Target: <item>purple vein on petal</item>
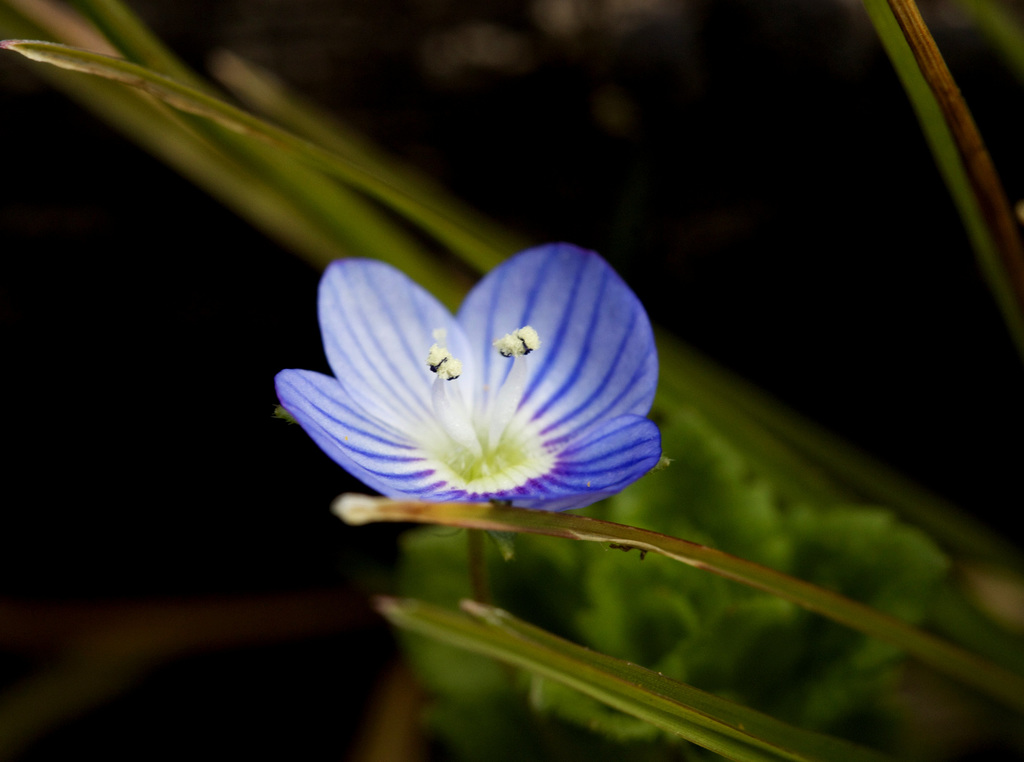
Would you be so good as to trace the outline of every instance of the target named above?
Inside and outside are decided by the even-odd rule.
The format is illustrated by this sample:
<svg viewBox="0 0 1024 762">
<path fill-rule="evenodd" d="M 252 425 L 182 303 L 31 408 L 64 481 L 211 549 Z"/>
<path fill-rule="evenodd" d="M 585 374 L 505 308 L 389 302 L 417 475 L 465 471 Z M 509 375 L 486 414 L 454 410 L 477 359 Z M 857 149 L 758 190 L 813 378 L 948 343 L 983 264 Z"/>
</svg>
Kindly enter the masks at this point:
<svg viewBox="0 0 1024 762">
<path fill-rule="evenodd" d="M 340 290 L 340 285 L 332 278 L 326 282 L 333 299 L 333 306 L 337 319 L 350 329 L 347 339 L 352 345 L 343 347 L 340 337 L 335 330 L 323 331 L 325 344 L 330 343 L 336 353 L 343 357 L 350 373 L 356 373 L 355 364 L 349 358 L 353 356 L 352 347 L 356 349 L 367 368 L 373 368 L 373 356 L 365 344 L 363 336 L 372 336 L 368 329 L 363 310 L 356 308 L 351 310 L 349 301 Z M 386 379 L 380 379 L 380 383 L 386 393 L 370 395 L 375 403 L 392 414 L 396 420 L 408 419 L 409 406 L 401 396 L 395 393 Z M 339 372 L 339 382 L 347 388 L 366 382 L 366 378 L 346 378 Z"/>
<path fill-rule="evenodd" d="M 387 432 L 396 439 L 390 439 L 384 436 L 353 425 L 351 421 L 342 420 L 301 390 L 289 377 L 278 374 L 278 384 L 283 387 L 288 387 L 299 397 L 306 401 L 310 408 L 321 414 L 327 420 L 340 428 L 397 449 L 415 451 L 419 448 L 403 440 L 404 436 L 393 430 Z M 348 414 L 355 420 L 384 429 L 391 429 L 390 426 L 364 415 L 361 410 L 347 405 L 336 397 L 332 397 L 316 384 L 307 376 L 301 376 L 317 393 Z"/>
<path fill-rule="evenodd" d="M 400 317 L 391 305 L 399 303 L 400 299 L 399 295 L 391 295 L 391 300 L 378 298 L 379 309 L 378 313 L 390 325 L 392 334 L 398 338 L 398 344 L 406 359 L 417 357 L 421 355 L 425 358 L 429 346 L 416 348 L 409 344 L 409 326 L 403 326 Z M 404 397 L 411 398 L 416 417 L 423 419 L 426 405 L 425 396 L 418 395 L 412 384 L 416 383 L 416 378 L 408 378 L 410 368 L 404 370 L 396 366 L 392 352 L 385 352 L 387 366 L 401 389 Z M 412 281 L 402 280 L 407 299 L 406 304 L 417 304 Z M 382 287 L 377 283 L 373 283 L 374 292 L 379 294 Z M 367 281 L 372 282 L 373 274 L 367 272 Z M 375 334 L 378 342 L 382 343 L 379 335 Z"/>
<path fill-rule="evenodd" d="M 397 482 L 410 481 L 422 479 L 435 474 L 435 469 L 426 469 L 418 471 L 405 473 L 397 473 L 393 470 L 379 471 L 368 467 L 365 463 L 357 461 L 358 465 L 366 472 L 391 482 Z"/>
<path fill-rule="evenodd" d="M 381 297 L 384 287 L 377 278 L 373 268 L 362 272 L 365 283 L 375 298 L 376 306 L 376 316 L 382 316 L 390 327 L 392 335 L 398 339 L 398 347 L 394 347 L 393 343 L 382 339 L 382 326 L 375 326 L 373 322 L 366 323 L 369 335 L 373 336 L 379 347 L 401 348 L 407 361 L 425 352 L 426 348 L 415 349 L 409 345 L 409 325 L 404 325 L 392 305 L 400 302 L 391 294 L 389 300 Z M 401 367 L 396 364 L 396 357 L 391 351 L 378 353 L 391 374 L 390 379 L 397 383 L 401 396 L 410 410 L 416 418 L 423 419 L 425 411 L 425 396 L 419 396 L 410 382 L 415 383 Z M 410 280 L 403 276 L 397 279 L 407 291 L 408 303 L 416 303 L 418 294 L 413 293 L 415 287 Z M 394 389 L 394 385 L 389 383 L 389 388 Z"/>
<path fill-rule="evenodd" d="M 541 268 L 535 272 L 532 284 L 525 292 L 526 298 L 523 303 L 523 307 L 518 320 L 514 321 L 516 325 L 509 327 L 509 332 L 529 323 L 529 317 L 536 307 L 536 302 L 551 268 L 555 265 L 556 256 L 547 256 L 544 260 Z"/>
<path fill-rule="evenodd" d="M 609 362 L 603 377 L 586 398 L 570 411 L 545 427 L 540 432 L 541 436 L 561 427 L 565 423 L 574 419 L 593 404 L 603 395 L 611 378 L 619 371 L 617 359 L 623 355 L 625 349 L 631 341 L 635 339 L 634 332 L 638 318 L 638 312 L 633 310 L 627 330 L 623 334 L 615 350 L 611 356 L 617 360 Z M 617 395 L 598 412 L 592 413 L 586 421 L 581 421 L 573 430 L 578 430 L 599 419 L 618 404 L 629 392 L 634 391 L 634 384 L 645 371 L 642 365 L 633 371 L 629 383 L 622 385 Z M 560 398 L 564 388 L 548 401 L 548 407 Z M 537 421 L 542 411 L 538 411 L 532 418 Z"/>
<path fill-rule="evenodd" d="M 590 426 L 597 424 L 608 417 L 610 413 L 629 392 L 634 391 L 626 384 L 614 398 L 605 404 L 603 408 L 595 412 L 584 420 L 579 421 L 575 427 L 565 433 L 544 442 L 545 447 L 557 447 L 576 438 L 581 432 L 585 432 Z M 643 368 L 638 368 L 634 373 L 630 383 L 637 381 L 644 373 Z M 573 415 L 568 415 L 563 420 L 570 420 Z"/>
<path fill-rule="evenodd" d="M 520 403 L 520 408 L 528 402 L 551 368 L 555 366 L 557 357 L 562 348 L 571 319 L 574 315 L 576 303 L 580 290 L 580 286 L 585 276 L 585 268 L 580 268 L 575 271 L 571 286 L 571 290 L 554 335 L 548 341 L 547 359 L 535 370 L 530 379 L 526 390 Z M 595 303 L 592 314 L 596 314 L 597 307 Z"/>
<path fill-rule="evenodd" d="M 592 349 L 597 338 L 596 328 L 600 317 L 600 308 L 609 280 L 609 271 L 605 270 L 602 273 L 597 295 L 593 303 L 583 345 L 573 368 L 567 375 L 559 388 L 547 398 L 544 402 L 531 416 L 534 421 L 543 417 L 547 412 L 564 394 L 578 383 L 580 372 L 590 357 Z M 611 368 L 595 391 L 599 391 L 610 376 Z M 540 432 L 543 436 L 550 428 L 550 426 Z"/>
<path fill-rule="evenodd" d="M 570 460 L 566 462 L 579 463 L 595 462 L 610 453 L 616 454 L 632 448 L 639 442 L 644 440 L 631 437 L 627 439 L 623 438 L 623 433 L 640 426 L 645 426 L 649 421 L 638 416 L 626 416 L 614 422 L 618 424 L 616 428 L 611 428 L 600 435 L 586 440 L 577 447 L 566 450 L 563 454 L 575 452 L 593 447 L 599 443 L 608 440 L 620 440 L 620 446 L 615 449 L 603 451 L 598 457 L 587 460 Z"/>
<path fill-rule="evenodd" d="M 536 304 L 545 283 L 548 279 L 549 272 L 555 265 L 556 256 L 548 256 L 543 258 L 542 266 L 533 273 L 533 279 L 529 286 L 524 288 L 524 296 L 523 305 L 518 317 L 511 321 L 512 325 L 507 328 L 496 326 L 499 334 L 510 332 L 530 323 L 530 317 L 536 308 Z M 505 363 L 499 378 L 495 380 L 495 389 L 501 386 L 511 369 L 511 363 Z M 535 383 L 531 379 L 528 383 L 526 392 L 520 406 Z M 520 265 L 517 269 L 521 272 L 524 268 Z M 496 354 L 493 352 L 488 352 L 488 356 Z M 513 298 L 520 295 L 516 294 L 511 297 Z M 543 335 L 540 340 L 544 341 Z"/>
<path fill-rule="evenodd" d="M 378 345 L 380 344 L 366 310 L 359 308 L 367 306 L 365 300 L 352 306 L 344 299 L 332 281 L 331 286 L 338 311 L 344 315 L 349 325 L 358 326 L 359 330 L 353 330 L 351 338 L 357 345 L 368 369 L 373 368 L 375 363 L 382 363 L 396 377 L 400 377 L 388 353 L 369 352 L 361 337 L 368 336 Z M 383 393 L 373 395 L 374 400 L 392 411 L 397 420 L 421 419 L 423 415 L 422 410 L 407 398 L 407 395 L 396 389 L 387 373 L 377 373 L 373 383 L 381 385 Z M 363 272 L 363 268 L 357 268 L 364 287 L 374 293 Z M 358 383 L 370 383 L 368 379 L 349 380 L 339 379 L 348 387 Z M 340 342 L 334 341 L 335 345 L 341 350 Z"/>
</svg>

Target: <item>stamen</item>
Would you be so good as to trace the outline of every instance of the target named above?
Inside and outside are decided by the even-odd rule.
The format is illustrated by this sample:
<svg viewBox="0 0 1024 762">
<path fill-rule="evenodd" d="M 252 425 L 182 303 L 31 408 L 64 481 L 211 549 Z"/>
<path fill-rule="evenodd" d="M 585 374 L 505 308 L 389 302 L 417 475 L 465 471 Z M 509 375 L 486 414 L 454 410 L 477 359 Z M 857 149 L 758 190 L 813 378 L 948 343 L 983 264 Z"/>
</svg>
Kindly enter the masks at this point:
<svg viewBox="0 0 1024 762">
<path fill-rule="evenodd" d="M 516 357 L 528 354 L 540 346 L 539 334 L 530 326 L 525 326 L 494 341 L 493 346 L 505 357 Z"/>
<path fill-rule="evenodd" d="M 428 351 L 427 365 L 437 376 L 432 388 L 432 404 L 437 419 L 451 439 L 470 450 L 478 456 L 483 452 L 477 437 L 458 385 L 452 385 L 450 390 L 445 382 L 457 379 L 462 374 L 462 363 L 452 355 L 442 343 L 434 343 Z M 444 342 L 445 336 L 443 329 L 437 329 L 432 336 L 439 342 Z"/>
<path fill-rule="evenodd" d="M 430 347 L 428 354 L 427 364 L 432 372 L 438 374 L 439 379 L 453 380 L 459 377 L 462 372 L 462 363 L 451 355 L 447 349 L 436 343 Z"/>
<path fill-rule="evenodd" d="M 452 440 L 468 449 L 477 457 L 482 456 L 482 448 L 475 431 L 470 416 L 460 392 L 458 385 L 445 383 L 446 379 L 439 373 L 432 387 L 432 403 L 435 415 L 444 430 Z"/>
<path fill-rule="evenodd" d="M 513 359 L 513 366 L 493 401 L 488 436 L 489 445 L 493 448 L 497 446 L 505 430 L 512 419 L 522 399 L 528 377 L 526 356 L 518 355 Z"/>
<path fill-rule="evenodd" d="M 493 342 L 493 346 L 505 357 L 514 357 L 513 365 L 497 394 L 492 405 L 488 435 L 488 443 L 491 448 L 496 447 L 516 412 L 524 394 L 528 377 L 527 361 L 525 356 L 540 346 L 539 334 L 530 326 L 525 326 Z"/>
</svg>

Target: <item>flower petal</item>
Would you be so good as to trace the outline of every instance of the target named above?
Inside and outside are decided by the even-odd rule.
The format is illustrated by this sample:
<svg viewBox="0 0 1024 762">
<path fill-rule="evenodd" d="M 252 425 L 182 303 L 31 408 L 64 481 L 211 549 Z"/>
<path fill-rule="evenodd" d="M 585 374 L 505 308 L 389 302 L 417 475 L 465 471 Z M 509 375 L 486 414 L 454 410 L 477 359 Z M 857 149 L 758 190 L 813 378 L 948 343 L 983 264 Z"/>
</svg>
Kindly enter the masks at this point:
<svg viewBox="0 0 1024 762">
<path fill-rule="evenodd" d="M 401 432 L 367 414 L 336 379 L 322 374 L 303 370 L 283 370 L 275 378 L 275 385 L 280 402 L 325 453 L 351 474 L 382 494 L 392 497 L 423 496 L 427 499 L 445 499 L 447 492 L 445 485 L 440 485 L 420 448 Z"/>
<path fill-rule="evenodd" d="M 356 406 L 403 432 L 435 419 L 430 400 L 430 391 L 434 376 L 425 362 L 437 329 L 445 330 L 447 344 L 452 354 L 464 363 L 463 373 L 471 372 L 473 361 L 462 328 L 444 306 L 430 294 L 394 267 L 374 260 L 346 259 L 330 264 L 321 279 L 319 290 L 319 319 L 327 359 L 336 377 Z"/>
<path fill-rule="evenodd" d="M 529 355 L 530 378 L 519 411 L 535 421 L 545 436 L 564 441 L 601 422 L 625 414 L 645 415 L 651 406 L 657 381 L 657 355 L 649 319 L 635 294 L 605 261 L 595 253 L 565 243 L 544 245 L 522 252 L 491 271 L 470 293 L 457 314 L 471 347 L 478 352 L 476 361 L 482 381 L 481 398 L 490 401 L 512 365 L 491 348 L 492 340 L 528 324 L 539 332 L 541 347 Z"/>
<path fill-rule="evenodd" d="M 521 497 L 509 496 L 517 506 L 547 510 L 564 510 L 584 507 L 616 493 L 651 470 L 659 461 L 661 454 L 661 442 L 659 428 L 650 420 L 638 415 L 623 415 L 608 421 L 594 428 L 585 436 L 570 445 L 560 453 L 552 470 L 531 485 L 532 489 Z"/>
</svg>

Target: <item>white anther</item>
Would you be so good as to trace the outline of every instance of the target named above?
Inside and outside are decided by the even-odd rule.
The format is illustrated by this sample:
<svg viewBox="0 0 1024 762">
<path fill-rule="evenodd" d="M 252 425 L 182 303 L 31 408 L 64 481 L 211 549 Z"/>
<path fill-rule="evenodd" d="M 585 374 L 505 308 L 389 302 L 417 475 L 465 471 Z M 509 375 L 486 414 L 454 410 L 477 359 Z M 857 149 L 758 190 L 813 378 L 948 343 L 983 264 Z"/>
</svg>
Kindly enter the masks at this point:
<svg viewBox="0 0 1024 762">
<path fill-rule="evenodd" d="M 494 341 L 493 345 L 504 357 L 516 357 L 528 354 L 539 347 L 541 343 L 537 331 L 530 326 L 525 326 Z"/>
<path fill-rule="evenodd" d="M 540 339 L 537 331 L 530 326 L 525 326 L 493 342 L 493 346 L 504 356 L 513 358 L 513 364 L 492 403 L 488 431 L 488 442 L 491 447 L 497 447 L 514 416 L 524 395 L 528 379 L 527 361 L 525 356 L 540 346 Z"/>
<path fill-rule="evenodd" d="M 436 343 L 429 348 L 427 360 L 427 364 L 432 372 L 436 373 L 441 379 L 448 380 L 452 380 L 459 377 L 462 372 L 462 362 L 452 356 L 446 348 Z"/>
</svg>

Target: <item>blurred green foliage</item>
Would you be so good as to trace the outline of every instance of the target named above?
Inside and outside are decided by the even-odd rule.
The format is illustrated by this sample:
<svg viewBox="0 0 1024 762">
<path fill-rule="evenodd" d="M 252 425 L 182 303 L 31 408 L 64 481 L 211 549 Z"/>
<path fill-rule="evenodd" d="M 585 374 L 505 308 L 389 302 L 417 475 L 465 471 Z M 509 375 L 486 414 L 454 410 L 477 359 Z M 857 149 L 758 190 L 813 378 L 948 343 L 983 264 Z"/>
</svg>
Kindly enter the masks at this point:
<svg viewBox="0 0 1024 762">
<path fill-rule="evenodd" d="M 900 663 L 899 651 L 783 601 L 665 558 L 523 534 L 516 539 L 516 560 L 506 563 L 493 551 L 489 565 L 495 604 L 524 619 L 598 651 L 639 664 L 792 723 L 882 747 L 892 746 L 899 708 L 894 692 Z M 920 622 L 947 570 L 947 561 L 931 541 L 881 508 L 861 506 L 790 503 L 694 410 L 679 409 L 660 421 L 672 464 L 591 511 L 602 518 L 648 528 L 712 546 L 830 588 L 911 622 Z M 422 678 L 434 695 L 429 721 L 458 759 L 479 759 L 484 749 L 510 753 L 509 759 L 547 758 L 582 729 L 600 734 L 571 758 L 621 758 L 627 743 L 630 760 L 677 755 L 673 740 L 651 726 L 549 681 L 516 675 L 501 666 L 433 641 L 409 636 L 410 653 Z M 405 534 L 398 575 L 400 594 L 450 606 L 469 596 L 466 542 L 462 532 L 430 527 Z"/>
</svg>

